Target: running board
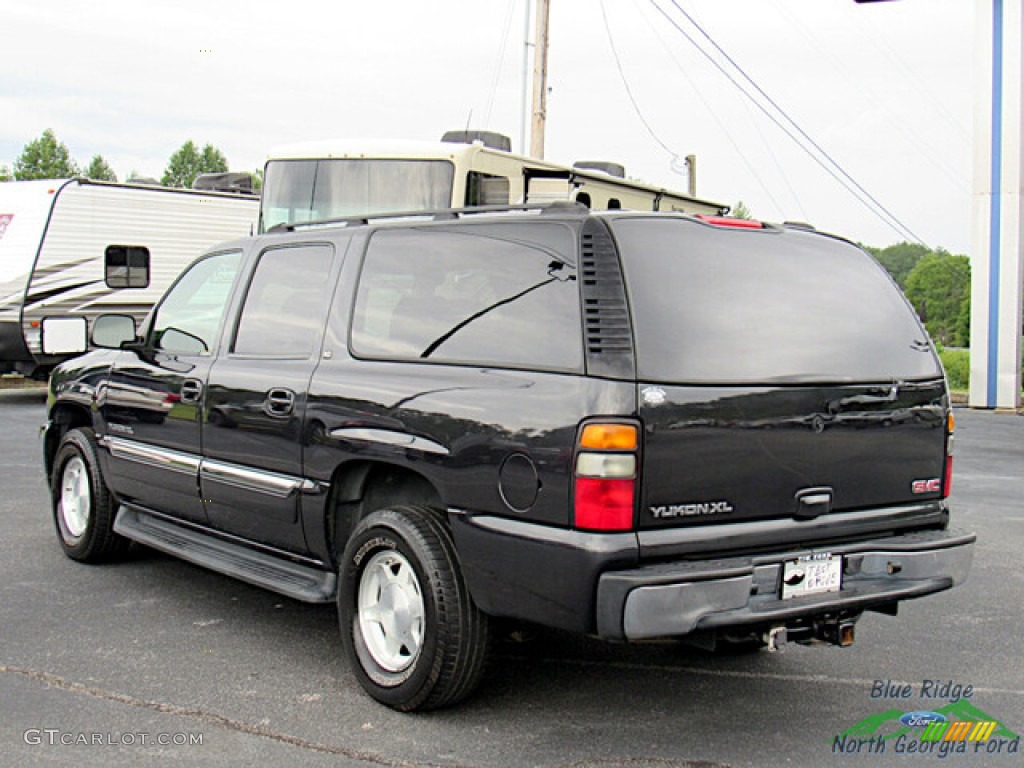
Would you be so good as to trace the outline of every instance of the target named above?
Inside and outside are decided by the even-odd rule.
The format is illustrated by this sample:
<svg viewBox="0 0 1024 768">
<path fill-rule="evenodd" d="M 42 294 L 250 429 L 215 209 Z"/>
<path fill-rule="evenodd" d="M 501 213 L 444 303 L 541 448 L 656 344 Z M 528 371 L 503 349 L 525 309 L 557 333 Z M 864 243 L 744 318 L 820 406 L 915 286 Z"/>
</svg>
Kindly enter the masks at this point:
<svg viewBox="0 0 1024 768">
<path fill-rule="evenodd" d="M 304 602 L 325 603 L 334 601 L 336 593 L 336 574 L 296 563 L 242 546 L 147 513 L 137 507 L 121 504 L 115 521 L 114 531 L 123 536 L 160 551 L 209 569 Z"/>
</svg>

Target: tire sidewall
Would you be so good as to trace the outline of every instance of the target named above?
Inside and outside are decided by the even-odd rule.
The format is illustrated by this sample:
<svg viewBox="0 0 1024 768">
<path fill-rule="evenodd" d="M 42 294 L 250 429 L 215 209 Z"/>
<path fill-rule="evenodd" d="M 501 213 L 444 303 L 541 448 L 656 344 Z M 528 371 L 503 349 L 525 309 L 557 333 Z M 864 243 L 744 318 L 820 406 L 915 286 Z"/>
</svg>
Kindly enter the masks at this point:
<svg viewBox="0 0 1024 768">
<path fill-rule="evenodd" d="M 103 487 L 94 451 L 89 436 L 80 429 L 68 432 L 61 444 L 55 457 L 51 488 L 52 509 L 59 542 L 67 555 L 73 558 L 80 559 L 88 556 L 97 531 L 98 495 Z M 75 458 L 79 458 L 84 464 L 89 485 L 89 507 L 85 530 L 79 536 L 75 536 L 68 530 L 62 509 L 62 496 L 65 471 L 67 464 Z"/>
<path fill-rule="evenodd" d="M 368 517 L 359 525 L 347 544 L 340 566 L 338 605 L 342 639 L 354 673 L 362 685 L 378 701 L 399 709 L 412 709 L 429 695 L 438 676 L 440 665 L 437 652 L 438 627 L 434 588 L 424 567 L 427 554 L 420 545 L 416 531 L 394 510 L 383 510 Z M 361 579 L 366 566 L 375 554 L 391 550 L 399 553 L 408 561 L 418 581 L 424 605 L 424 623 L 422 643 L 417 658 L 409 667 L 398 672 L 391 672 L 381 667 L 373 658 L 365 644 L 358 616 L 358 597 Z"/>
</svg>

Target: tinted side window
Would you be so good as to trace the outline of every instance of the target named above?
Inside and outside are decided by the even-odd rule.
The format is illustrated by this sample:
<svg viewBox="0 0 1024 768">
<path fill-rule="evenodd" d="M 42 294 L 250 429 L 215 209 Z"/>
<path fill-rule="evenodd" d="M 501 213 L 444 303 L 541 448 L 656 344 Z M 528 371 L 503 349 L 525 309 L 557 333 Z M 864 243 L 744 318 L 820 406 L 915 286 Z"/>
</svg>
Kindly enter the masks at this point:
<svg viewBox="0 0 1024 768">
<path fill-rule="evenodd" d="M 330 245 L 304 245 L 268 250 L 261 255 L 245 299 L 232 350 L 234 354 L 285 357 L 309 357 L 320 334 L 330 292 L 329 278 L 334 250 Z"/>
<path fill-rule="evenodd" d="M 213 345 L 239 266 L 241 254 L 238 250 L 208 256 L 188 269 L 169 291 L 157 310 L 151 333 L 151 343 L 157 349 L 169 352 L 187 354 L 200 354 L 209 352 Z"/>
<path fill-rule="evenodd" d="M 113 288 L 143 288 L 148 287 L 150 280 L 150 253 L 146 247 L 138 246 L 110 245 L 105 248 L 105 280 L 108 287 Z"/>
<path fill-rule="evenodd" d="M 352 349 L 359 356 L 383 359 L 427 359 L 448 362 L 576 371 L 582 368 L 582 340 L 575 260 L 565 256 L 576 252 L 573 232 L 561 225 L 536 225 L 530 227 L 478 226 L 455 229 L 432 228 L 376 232 L 370 242 L 358 287 L 352 330 Z"/>
</svg>

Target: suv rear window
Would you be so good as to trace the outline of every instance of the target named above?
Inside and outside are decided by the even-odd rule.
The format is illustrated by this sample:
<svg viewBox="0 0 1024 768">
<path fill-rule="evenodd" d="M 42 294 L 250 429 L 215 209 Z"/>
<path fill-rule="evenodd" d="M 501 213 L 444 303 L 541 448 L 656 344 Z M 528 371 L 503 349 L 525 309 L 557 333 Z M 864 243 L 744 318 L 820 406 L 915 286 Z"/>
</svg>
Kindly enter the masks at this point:
<svg viewBox="0 0 1024 768">
<path fill-rule="evenodd" d="M 823 236 L 797 232 L 723 230 L 684 219 L 655 220 L 640 217 L 612 221 L 612 228 L 622 254 L 636 337 L 638 375 L 641 380 L 671 383 L 817 383 L 929 378 L 942 376 L 924 330 L 893 281 L 871 257 L 851 244 Z"/>
</svg>

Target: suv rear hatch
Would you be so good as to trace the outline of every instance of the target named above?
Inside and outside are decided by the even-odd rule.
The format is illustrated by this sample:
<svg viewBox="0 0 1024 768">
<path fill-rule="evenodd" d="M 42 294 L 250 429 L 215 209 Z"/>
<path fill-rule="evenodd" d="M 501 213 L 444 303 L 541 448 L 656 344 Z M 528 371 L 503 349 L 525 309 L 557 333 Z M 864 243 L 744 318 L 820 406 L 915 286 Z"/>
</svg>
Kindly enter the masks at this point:
<svg viewBox="0 0 1024 768">
<path fill-rule="evenodd" d="M 772 519 L 825 519 L 820 516 L 925 502 L 938 506 L 946 473 L 948 398 L 942 370 L 925 330 L 891 278 L 869 255 L 846 241 L 813 233 L 772 227 L 735 229 L 682 218 L 622 217 L 610 221 L 623 263 L 635 337 L 639 415 L 644 429 L 638 525 L 639 530 Z"/>
</svg>

